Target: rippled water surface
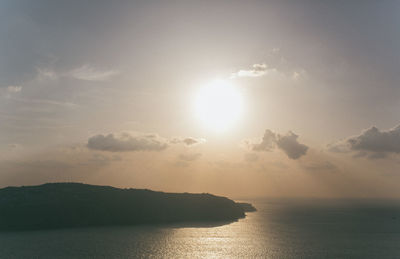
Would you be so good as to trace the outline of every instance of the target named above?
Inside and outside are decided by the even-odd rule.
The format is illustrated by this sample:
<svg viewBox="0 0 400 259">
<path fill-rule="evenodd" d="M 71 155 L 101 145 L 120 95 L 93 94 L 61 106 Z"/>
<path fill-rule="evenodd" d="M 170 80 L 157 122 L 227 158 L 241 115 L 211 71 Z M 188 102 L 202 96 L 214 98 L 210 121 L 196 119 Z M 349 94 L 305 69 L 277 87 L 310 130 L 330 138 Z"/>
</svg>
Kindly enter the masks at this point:
<svg viewBox="0 0 400 259">
<path fill-rule="evenodd" d="M 108 227 L 42 231 L 0 233 L 0 258 L 400 258 L 400 204 L 393 201 L 361 201 L 307 200 L 255 200 L 250 202 L 257 206 L 258 212 L 248 213 L 246 218 L 230 224 L 220 225 L 164 226 Z"/>
</svg>

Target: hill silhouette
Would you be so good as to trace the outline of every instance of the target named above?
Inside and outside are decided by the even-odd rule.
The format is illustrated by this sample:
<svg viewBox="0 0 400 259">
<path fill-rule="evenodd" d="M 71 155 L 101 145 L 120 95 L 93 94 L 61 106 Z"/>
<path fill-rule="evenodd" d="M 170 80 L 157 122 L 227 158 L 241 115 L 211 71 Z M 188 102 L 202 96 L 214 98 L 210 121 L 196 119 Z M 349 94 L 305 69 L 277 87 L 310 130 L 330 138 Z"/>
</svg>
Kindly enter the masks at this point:
<svg viewBox="0 0 400 259">
<path fill-rule="evenodd" d="M 100 186 L 75 183 L 49 183 L 37 186 L 7 187 L 0 190 L 0 230 L 25 230 L 59 228 L 80 227 L 93 226 L 151 224 L 193 222 L 203 222 L 234 221 L 245 216 L 245 211 L 251 211 L 252 206 L 248 204 L 244 206 L 227 198 L 206 194 L 174 193 L 157 192 L 143 189 L 121 189 L 108 186 Z"/>
</svg>

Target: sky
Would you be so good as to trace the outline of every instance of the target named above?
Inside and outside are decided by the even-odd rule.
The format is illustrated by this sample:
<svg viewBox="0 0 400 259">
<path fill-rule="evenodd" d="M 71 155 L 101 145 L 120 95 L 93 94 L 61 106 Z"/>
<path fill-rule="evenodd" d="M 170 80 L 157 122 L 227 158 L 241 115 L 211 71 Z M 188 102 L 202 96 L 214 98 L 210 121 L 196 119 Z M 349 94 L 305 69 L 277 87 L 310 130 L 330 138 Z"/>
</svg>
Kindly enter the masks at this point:
<svg viewBox="0 0 400 259">
<path fill-rule="evenodd" d="M 172 192 L 205 192 L 232 197 L 377 197 L 400 198 L 400 119 L 400 65 L 400 3 L 395 1 L 99 1 L 1 0 L 0 5 L 0 145 L 0 187 L 27 185 L 64 181 L 106 185 L 128 188 L 144 188 Z"/>
</svg>

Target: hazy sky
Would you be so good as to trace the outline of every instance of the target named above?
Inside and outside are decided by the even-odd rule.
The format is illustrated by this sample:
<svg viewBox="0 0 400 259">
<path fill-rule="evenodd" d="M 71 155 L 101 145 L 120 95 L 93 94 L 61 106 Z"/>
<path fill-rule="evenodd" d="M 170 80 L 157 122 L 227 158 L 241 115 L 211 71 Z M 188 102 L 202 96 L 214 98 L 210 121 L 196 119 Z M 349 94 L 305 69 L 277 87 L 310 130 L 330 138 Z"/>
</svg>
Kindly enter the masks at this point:
<svg viewBox="0 0 400 259">
<path fill-rule="evenodd" d="M 75 181 L 124 187 L 147 188 L 166 191 L 209 192 L 233 197 L 250 196 L 313 196 L 400 197 L 400 81 L 400 2 L 396 1 L 81 1 L 34 1 L 2 0 L 0 8 L 0 186 L 24 185 L 58 181 Z M 240 98 L 241 106 L 234 122 L 222 130 L 213 130 L 209 116 L 200 120 L 196 110 L 196 100 L 207 95 L 199 94 L 219 79 Z M 221 107 L 205 104 L 200 109 L 210 108 L 222 117 L 213 118 L 222 123 L 238 109 L 238 101 L 229 101 L 229 90 L 221 90 L 216 100 L 221 100 Z"/>
</svg>

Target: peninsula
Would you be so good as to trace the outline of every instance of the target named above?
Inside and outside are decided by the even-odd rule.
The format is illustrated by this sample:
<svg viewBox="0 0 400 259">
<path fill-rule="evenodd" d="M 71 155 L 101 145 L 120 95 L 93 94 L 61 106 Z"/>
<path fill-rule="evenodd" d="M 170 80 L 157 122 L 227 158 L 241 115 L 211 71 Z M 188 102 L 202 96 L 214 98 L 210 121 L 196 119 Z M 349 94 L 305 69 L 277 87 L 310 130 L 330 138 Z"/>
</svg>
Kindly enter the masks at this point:
<svg viewBox="0 0 400 259">
<path fill-rule="evenodd" d="M 254 207 L 250 204 L 237 203 L 230 199 L 209 194 L 173 193 L 158 192 L 145 189 L 123 189 L 106 186 L 100 186 L 77 183 L 50 183 L 36 186 L 10 187 L 0 189 L 0 231 L 45 229 L 79 227 L 114 225 L 160 224 L 169 223 L 210 222 L 234 221 L 244 217 L 246 211 L 255 211 Z"/>
</svg>

